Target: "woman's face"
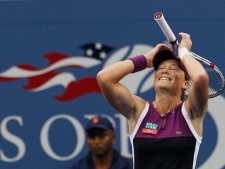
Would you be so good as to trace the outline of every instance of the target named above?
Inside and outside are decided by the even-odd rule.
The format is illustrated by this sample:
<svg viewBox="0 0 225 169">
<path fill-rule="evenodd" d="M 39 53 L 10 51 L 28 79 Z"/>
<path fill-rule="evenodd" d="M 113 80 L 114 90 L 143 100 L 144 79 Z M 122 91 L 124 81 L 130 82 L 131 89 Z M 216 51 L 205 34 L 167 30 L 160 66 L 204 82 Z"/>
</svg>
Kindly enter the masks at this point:
<svg viewBox="0 0 225 169">
<path fill-rule="evenodd" d="M 184 86 L 185 81 L 186 83 L 184 71 L 180 68 L 178 63 L 176 60 L 170 59 L 162 62 L 158 67 L 155 73 L 154 80 L 154 86 L 156 90 L 161 89 L 170 91 L 169 90 L 176 92 L 182 92 L 182 90 L 176 90 L 178 89 L 182 89 Z"/>
</svg>

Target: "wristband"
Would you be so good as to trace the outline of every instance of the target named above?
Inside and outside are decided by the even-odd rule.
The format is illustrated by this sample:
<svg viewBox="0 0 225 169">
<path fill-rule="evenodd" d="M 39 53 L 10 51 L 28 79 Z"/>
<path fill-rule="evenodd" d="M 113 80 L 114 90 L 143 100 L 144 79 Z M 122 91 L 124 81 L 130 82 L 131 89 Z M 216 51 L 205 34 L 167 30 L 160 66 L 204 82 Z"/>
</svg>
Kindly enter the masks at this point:
<svg viewBox="0 0 225 169">
<path fill-rule="evenodd" d="M 178 55 L 180 57 L 181 61 L 182 59 L 186 54 L 190 54 L 190 53 L 187 48 L 184 47 L 180 49 L 179 48 Z"/>
<path fill-rule="evenodd" d="M 131 73 L 133 73 L 143 70 L 147 68 L 147 60 L 144 55 L 140 55 L 133 57 L 129 58 L 129 61 L 130 59 L 133 63 L 134 65 L 134 71 Z"/>
</svg>

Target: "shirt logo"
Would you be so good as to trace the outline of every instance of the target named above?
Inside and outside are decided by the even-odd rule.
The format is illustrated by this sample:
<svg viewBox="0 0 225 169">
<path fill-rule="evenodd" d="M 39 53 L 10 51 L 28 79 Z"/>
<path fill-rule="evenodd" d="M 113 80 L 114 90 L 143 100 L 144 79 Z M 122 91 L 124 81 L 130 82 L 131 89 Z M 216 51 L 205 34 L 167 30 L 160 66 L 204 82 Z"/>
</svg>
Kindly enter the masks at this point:
<svg viewBox="0 0 225 169">
<path fill-rule="evenodd" d="M 142 133 L 145 134 L 150 134 L 157 135 L 158 129 L 158 124 L 155 124 L 151 122 L 147 122 L 145 126 L 146 127 L 142 129 Z"/>
<path fill-rule="evenodd" d="M 178 135 L 182 134 L 182 131 L 176 131 L 177 136 Z"/>
</svg>

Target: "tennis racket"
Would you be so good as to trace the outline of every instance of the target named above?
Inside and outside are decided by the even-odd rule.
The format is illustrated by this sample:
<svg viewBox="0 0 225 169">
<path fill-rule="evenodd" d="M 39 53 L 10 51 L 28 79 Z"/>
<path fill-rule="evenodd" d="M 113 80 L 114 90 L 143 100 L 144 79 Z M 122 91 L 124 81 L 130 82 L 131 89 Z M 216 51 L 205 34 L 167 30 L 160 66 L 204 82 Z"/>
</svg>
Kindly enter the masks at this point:
<svg viewBox="0 0 225 169">
<path fill-rule="evenodd" d="M 197 53 L 190 52 L 196 60 L 198 60 L 202 65 L 205 69 L 208 74 L 209 78 L 209 87 L 208 85 L 209 91 L 209 98 L 213 98 L 221 94 L 223 91 L 225 87 L 225 82 L 224 77 L 220 70 L 217 67 L 217 66 L 208 60 L 196 54 Z M 157 22 L 167 39 L 171 44 L 173 48 L 174 53 L 175 51 L 175 46 L 178 46 L 179 44 L 174 34 L 169 26 L 166 21 L 162 13 L 160 12 L 159 12 L 154 15 L 154 18 L 156 22 Z M 188 92 L 192 84 L 192 83 L 191 79 L 189 82 L 190 84 L 188 88 L 185 93 L 188 95 Z"/>
</svg>

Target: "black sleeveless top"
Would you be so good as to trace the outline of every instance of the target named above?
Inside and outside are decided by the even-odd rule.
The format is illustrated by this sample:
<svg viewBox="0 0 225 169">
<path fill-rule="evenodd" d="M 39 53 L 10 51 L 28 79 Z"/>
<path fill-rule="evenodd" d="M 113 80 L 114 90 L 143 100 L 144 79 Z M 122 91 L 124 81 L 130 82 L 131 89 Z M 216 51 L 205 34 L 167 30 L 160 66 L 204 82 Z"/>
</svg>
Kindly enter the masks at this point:
<svg viewBox="0 0 225 169">
<path fill-rule="evenodd" d="M 165 116 L 161 116 L 155 109 L 151 101 L 149 101 L 146 106 L 139 118 L 135 128 L 130 138 L 132 146 L 134 161 L 134 168 L 137 169 L 194 169 L 196 164 L 197 157 L 202 138 L 198 136 L 194 129 L 187 113 L 184 107 L 184 102 L 176 106 L 172 111 L 167 113 Z"/>
</svg>

